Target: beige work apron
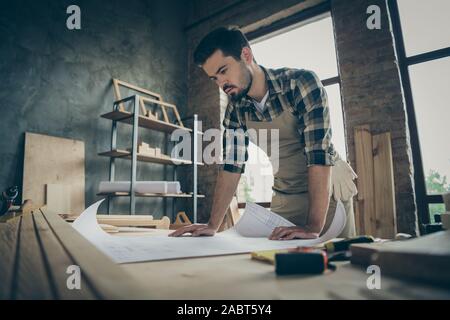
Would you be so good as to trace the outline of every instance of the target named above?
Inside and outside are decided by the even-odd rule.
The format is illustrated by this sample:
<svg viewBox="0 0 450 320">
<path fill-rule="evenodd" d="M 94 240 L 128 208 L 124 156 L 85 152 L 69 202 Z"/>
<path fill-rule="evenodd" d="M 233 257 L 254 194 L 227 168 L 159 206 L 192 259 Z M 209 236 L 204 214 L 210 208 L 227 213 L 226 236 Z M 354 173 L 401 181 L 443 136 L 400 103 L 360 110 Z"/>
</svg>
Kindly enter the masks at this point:
<svg viewBox="0 0 450 320">
<path fill-rule="evenodd" d="M 298 131 L 298 120 L 293 114 L 286 100 L 281 97 L 283 112 L 271 121 L 249 121 L 247 112 L 245 115 L 247 129 L 254 129 L 256 132 L 256 137 L 250 134 L 250 140 L 254 143 L 259 146 L 258 139 L 261 130 L 266 129 L 263 132 L 267 138 L 267 142 L 261 145 L 264 152 L 266 153 L 273 165 L 277 155 L 279 163 L 277 172 L 274 167 L 274 178 L 273 193 L 271 205 L 271 210 L 276 213 L 282 216 L 296 225 L 301 226 L 307 225 L 309 221 L 308 174 L 308 169 L 304 150 L 305 146 L 300 143 L 300 134 Z M 346 228 L 340 236 L 345 237 L 354 236 L 354 224 L 353 211 L 351 207 L 352 199 L 345 205 L 347 211 L 348 221 Z M 327 230 L 333 218 L 336 207 L 336 203 L 331 196 L 331 189 L 330 191 L 330 203 L 325 224 L 322 233 Z M 270 154 L 272 150 L 270 129 L 275 129 L 279 130 L 279 150 L 278 154 Z"/>
</svg>

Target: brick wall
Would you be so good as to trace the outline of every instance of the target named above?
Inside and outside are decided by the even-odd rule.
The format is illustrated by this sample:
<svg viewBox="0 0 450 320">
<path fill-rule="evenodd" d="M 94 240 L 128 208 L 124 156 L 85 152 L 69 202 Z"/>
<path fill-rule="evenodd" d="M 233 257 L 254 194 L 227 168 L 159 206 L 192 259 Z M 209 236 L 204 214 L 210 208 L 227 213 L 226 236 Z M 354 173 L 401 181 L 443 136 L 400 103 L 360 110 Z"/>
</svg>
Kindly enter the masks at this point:
<svg viewBox="0 0 450 320">
<path fill-rule="evenodd" d="M 382 0 L 332 0 L 332 13 L 335 31 L 336 43 L 344 111 L 349 158 L 351 163 L 355 164 L 354 133 L 353 127 L 364 124 L 369 124 L 374 134 L 391 131 L 393 154 L 395 189 L 396 196 L 397 226 L 399 232 L 405 232 L 415 234 L 417 230 L 417 219 L 414 192 L 412 159 L 406 113 L 390 22 L 386 2 Z M 367 17 L 366 10 L 369 5 L 378 5 L 381 10 L 381 29 L 369 30 L 366 26 Z"/>
</svg>

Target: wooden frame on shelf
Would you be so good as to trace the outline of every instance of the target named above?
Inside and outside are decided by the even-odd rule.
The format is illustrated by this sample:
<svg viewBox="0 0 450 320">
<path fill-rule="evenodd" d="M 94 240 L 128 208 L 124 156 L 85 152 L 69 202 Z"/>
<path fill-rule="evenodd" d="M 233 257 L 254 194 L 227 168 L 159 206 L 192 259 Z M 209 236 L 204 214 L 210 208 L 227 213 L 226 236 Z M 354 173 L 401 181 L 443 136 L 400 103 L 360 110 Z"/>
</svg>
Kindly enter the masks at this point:
<svg viewBox="0 0 450 320">
<path fill-rule="evenodd" d="M 121 80 L 113 78 L 112 80 L 113 84 L 115 98 L 117 102 L 122 99 L 120 91 L 120 86 L 133 90 L 137 92 L 142 93 L 155 98 L 157 102 L 158 101 L 162 101 L 162 97 L 161 95 L 146 89 L 142 88 Z M 142 96 L 139 104 L 142 115 L 151 118 L 155 118 L 154 115 L 145 108 L 145 104 Z M 124 104 L 120 102 L 119 107 L 119 111 L 125 111 Z"/>
</svg>

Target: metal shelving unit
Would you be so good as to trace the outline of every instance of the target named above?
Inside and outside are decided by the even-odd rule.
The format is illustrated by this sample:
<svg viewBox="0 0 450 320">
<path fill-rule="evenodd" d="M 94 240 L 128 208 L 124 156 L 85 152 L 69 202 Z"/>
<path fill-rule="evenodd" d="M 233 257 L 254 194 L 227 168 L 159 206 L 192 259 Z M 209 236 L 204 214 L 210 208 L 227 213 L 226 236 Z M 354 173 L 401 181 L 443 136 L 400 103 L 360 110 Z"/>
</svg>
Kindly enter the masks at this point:
<svg viewBox="0 0 450 320">
<path fill-rule="evenodd" d="M 194 116 L 193 129 L 187 128 L 155 119 L 150 119 L 139 114 L 139 107 L 140 95 L 134 95 L 114 102 L 113 107 L 113 111 L 100 116 L 112 121 L 111 138 L 111 150 L 99 153 L 100 156 L 105 156 L 110 158 L 109 173 L 109 181 L 115 181 L 115 163 L 116 159 L 120 159 L 131 160 L 131 168 L 130 179 L 131 183 L 129 192 L 98 193 L 98 195 L 107 197 L 107 213 L 110 214 L 110 206 L 111 198 L 116 197 L 130 197 L 130 214 L 135 215 L 135 207 L 136 197 L 163 197 L 164 201 L 168 198 L 172 198 L 172 219 L 175 215 L 175 200 L 178 198 L 192 198 L 192 202 L 193 222 L 197 223 L 197 198 L 204 198 L 204 195 L 199 195 L 197 191 L 197 166 L 204 164 L 197 160 L 198 144 L 197 137 L 203 133 L 198 131 L 198 118 L 196 114 Z M 182 165 L 191 165 L 193 168 L 193 189 L 192 193 L 170 194 L 144 193 L 135 192 L 137 166 L 138 161 L 162 164 L 175 166 L 173 179 L 176 180 L 176 167 Z M 177 129 L 186 130 L 188 133 L 193 135 L 192 144 L 192 161 L 181 159 L 175 159 L 168 157 L 154 157 L 137 153 L 138 147 L 139 127 L 162 132 L 166 134 L 165 145 L 165 150 L 167 147 L 167 136 Z M 131 151 L 117 149 L 117 126 L 118 122 L 132 125 L 132 144 Z M 119 105 L 126 102 L 132 102 L 132 112 L 119 110 Z M 166 213 L 166 203 L 164 203 L 165 215 Z"/>
</svg>

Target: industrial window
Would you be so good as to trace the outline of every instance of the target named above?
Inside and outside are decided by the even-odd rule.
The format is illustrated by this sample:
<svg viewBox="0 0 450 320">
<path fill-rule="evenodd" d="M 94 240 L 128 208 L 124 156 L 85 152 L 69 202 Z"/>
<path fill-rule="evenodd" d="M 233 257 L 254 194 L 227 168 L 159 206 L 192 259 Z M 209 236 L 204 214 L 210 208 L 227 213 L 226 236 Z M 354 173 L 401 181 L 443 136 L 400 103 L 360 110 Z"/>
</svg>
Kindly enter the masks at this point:
<svg viewBox="0 0 450 320">
<path fill-rule="evenodd" d="M 325 86 L 329 101 L 331 122 L 333 133 L 333 143 L 342 157 L 346 160 L 346 148 L 341 98 L 332 19 L 328 10 L 317 15 L 301 20 L 286 27 L 250 40 L 253 52 L 257 63 L 268 68 L 279 68 L 284 67 L 313 70 L 319 77 Z M 245 172 L 242 176 L 238 189 L 238 199 L 240 203 L 247 201 L 254 201 L 268 205 L 271 200 L 272 194 L 273 176 L 271 170 L 264 170 L 265 174 L 261 174 L 264 168 L 271 167 L 269 160 L 263 151 L 251 143 L 249 150 L 249 157 Z"/>
<path fill-rule="evenodd" d="M 389 6 L 391 14 L 404 90 L 410 130 L 414 164 L 416 197 L 419 213 L 419 222 L 424 223 L 434 222 L 434 215 L 445 211 L 441 194 L 450 191 L 450 150 L 449 143 L 450 133 L 449 129 L 450 109 L 448 103 L 450 96 L 448 89 L 450 88 L 450 38 L 448 34 L 450 27 L 450 21 L 447 16 L 450 11 L 450 2 L 446 0 L 415 1 L 405 0 L 389 0 Z"/>
</svg>

